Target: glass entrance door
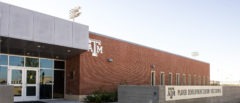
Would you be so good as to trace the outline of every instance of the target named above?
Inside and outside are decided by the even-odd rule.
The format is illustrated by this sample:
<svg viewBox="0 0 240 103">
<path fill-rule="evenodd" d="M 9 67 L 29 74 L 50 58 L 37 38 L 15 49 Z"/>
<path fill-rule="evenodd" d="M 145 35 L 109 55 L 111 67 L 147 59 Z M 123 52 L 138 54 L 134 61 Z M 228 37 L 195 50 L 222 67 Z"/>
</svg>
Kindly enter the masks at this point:
<svg viewBox="0 0 240 103">
<path fill-rule="evenodd" d="M 10 67 L 9 73 L 10 78 L 10 82 L 9 84 L 14 86 L 14 101 L 25 101 L 38 100 L 39 85 L 38 82 L 38 70 L 34 69 L 26 69 L 22 67 Z"/>
<path fill-rule="evenodd" d="M 38 85 L 40 85 L 36 83 L 38 83 L 38 71 L 33 69 L 26 69 L 24 76 L 25 78 L 25 85 L 23 87 L 25 88 L 24 101 L 34 100 L 38 100 L 38 87 L 39 89 Z"/>
<path fill-rule="evenodd" d="M 64 98 L 64 92 L 65 94 L 64 88 L 65 82 L 64 84 L 65 76 L 64 70 L 65 66 L 65 61 L 45 58 L 32 57 L 28 56 L 11 55 L 3 54 L 0 53 L 0 84 L 6 84 L 14 86 L 14 100 L 15 102 L 22 101 L 29 101 L 43 99 L 51 99 Z"/>
</svg>

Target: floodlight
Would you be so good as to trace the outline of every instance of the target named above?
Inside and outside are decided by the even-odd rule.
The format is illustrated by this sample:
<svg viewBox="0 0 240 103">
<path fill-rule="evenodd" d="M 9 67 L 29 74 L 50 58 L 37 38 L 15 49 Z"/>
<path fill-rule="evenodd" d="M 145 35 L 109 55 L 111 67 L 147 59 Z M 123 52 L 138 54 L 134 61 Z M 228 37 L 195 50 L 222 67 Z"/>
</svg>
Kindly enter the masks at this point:
<svg viewBox="0 0 240 103">
<path fill-rule="evenodd" d="M 81 8 L 82 7 L 78 6 L 76 7 L 75 7 L 69 11 L 69 18 L 72 19 L 73 19 L 74 22 L 74 19 L 80 15 L 82 13 L 79 11 Z"/>
</svg>

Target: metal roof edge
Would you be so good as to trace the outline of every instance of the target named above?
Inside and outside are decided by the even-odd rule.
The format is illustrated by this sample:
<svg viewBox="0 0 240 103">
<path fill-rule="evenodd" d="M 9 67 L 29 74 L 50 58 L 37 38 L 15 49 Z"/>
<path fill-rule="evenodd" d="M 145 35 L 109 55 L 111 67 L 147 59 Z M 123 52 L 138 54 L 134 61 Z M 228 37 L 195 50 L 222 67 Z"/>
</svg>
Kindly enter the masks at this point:
<svg viewBox="0 0 240 103">
<path fill-rule="evenodd" d="M 177 56 L 192 60 L 200 62 L 205 63 L 210 65 L 210 63 L 203 61 L 194 59 L 180 55 L 169 52 L 162 50 L 147 46 L 143 45 L 128 41 L 116 38 L 102 34 L 90 31 L 89 32 L 89 33 L 100 36 L 112 39 L 124 42 L 135 45 L 147 48 L 162 52 L 163 52 Z"/>
</svg>

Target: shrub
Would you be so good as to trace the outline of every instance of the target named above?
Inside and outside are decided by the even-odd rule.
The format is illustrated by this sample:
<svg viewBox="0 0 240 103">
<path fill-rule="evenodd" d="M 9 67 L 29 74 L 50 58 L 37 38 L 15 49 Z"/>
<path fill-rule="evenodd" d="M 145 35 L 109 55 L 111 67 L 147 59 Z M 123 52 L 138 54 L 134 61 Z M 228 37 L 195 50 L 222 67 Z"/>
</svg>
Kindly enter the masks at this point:
<svg viewBox="0 0 240 103">
<path fill-rule="evenodd" d="M 92 94 L 87 96 L 84 100 L 86 101 L 84 102 L 91 103 L 99 103 L 112 102 L 116 102 L 117 100 L 117 91 L 113 92 L 108 92 L 100 90 L 98 90 L 92 93 Z"/>
</svg>

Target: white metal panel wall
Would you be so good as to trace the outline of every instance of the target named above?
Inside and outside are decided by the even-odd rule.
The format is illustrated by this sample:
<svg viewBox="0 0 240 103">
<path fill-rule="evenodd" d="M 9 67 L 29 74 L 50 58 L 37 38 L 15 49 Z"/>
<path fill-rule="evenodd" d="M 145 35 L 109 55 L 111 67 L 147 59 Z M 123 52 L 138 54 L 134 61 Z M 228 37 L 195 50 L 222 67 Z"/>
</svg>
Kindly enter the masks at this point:
<svg viewBox="0 0 240 103">
<path fill-rule="evenodd" d="M 8 36 L 8 32 L 9 28 L 8 29 L 9 25 L 9 21 L 8 23 L 9 19 L 9 5 L 5 5 L 1 3 L 0 4 L 0 35 L 3 36 Z"/>
<path fill-rule="evenodd" d="M 83 26 L 76 24 L 78 23 L 73 23 L 73 47 L 78 48 L 84 48 L 88 49 L 89 48 L 88 45 L 78 45 L 81 44 L 85 44 L 87 42 L 88 44 L 89 40 L 87 39 L 83 39 L 79 40 L 79 38 L 89 38 L 89 35 L 79 35 L 79 33 L 82 34 L 89 34 L 88 28 L 89 30 L 88 26 Z"/>
<path fill-rule="evenodd" d="M 0 2 L 0 36 L 8 37 L 18 39 L 33 41 L 37 42 L 50 44 L 62 46 L 85 50 L 88 50 L 88 45 L 89 35 L 88 26 L 61 19 L 56 17 L 51 16 L 36 12 L 22 8 L 10 5 L 3 3 Z"/>
<path fill-rule="evenodd" d="M 12 6 L 10 6 L 10 12 L 9 19 L 10 17 L 9 28 L 9 37 L 17 38 L 27 40 L 32 40 L 33 38 L 33 12 L 32 12 L 28 10 L 22 9 L 18 7 Z"/>
<path fill-rule="evenodd" d="M 39 42 L 54 44 L 54 17 L 53 17 L 46 15 L 38 13 L 35 13 L 34 16 L 34 41 L 41 41 Z"/>
<path fill-rule="evenodd" d="M 55 34 L 54 32 L 55 44 L 57 45 L 59 44 L 65 46 L 72 45 L 72 23 L 68 21 L 63 20 L 58 18 L 55 18 Z"/>
</svg>

